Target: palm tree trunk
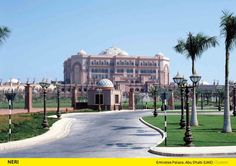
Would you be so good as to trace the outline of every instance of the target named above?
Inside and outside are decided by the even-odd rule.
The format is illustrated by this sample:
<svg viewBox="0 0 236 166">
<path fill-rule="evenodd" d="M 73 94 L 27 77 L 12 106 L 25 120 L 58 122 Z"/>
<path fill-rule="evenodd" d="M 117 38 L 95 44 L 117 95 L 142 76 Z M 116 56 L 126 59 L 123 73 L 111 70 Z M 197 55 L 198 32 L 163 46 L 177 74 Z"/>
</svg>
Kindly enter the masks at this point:
<svg viewBox="0 0 236 166">
<path fill-rule="evenodd" d="M 192 74 L 196 73 L 195 72 L 195 60 L 192 59 Z"/>
<path fill-rule="evenodd" d="M 226 49 L 226 53 L 225 70 L 225 92 L 224 96 L 225 94 L 224 107 L 224 119 L 223 132 L 230 133 L 228 132 L 232 132 L 231 124 L 230 119 L 230 115 L 229 98 L 229 82 L 228 78 L 229 74 L 229 55 L 230 57 L 229 51 L 230 50 Z"/>
<path fill-rule="evenodd" d="M 196 107 L 196 89 L 194 86 L 193 90 L 192 99 L 192 106 L 191 119 L 191 123 L 190 121 L 191 126 L 198 126 L 197 110 Z"/>
<path fill-rule="evenodd" d="M 196 89 L 197 88 L 193 87 L 192 102 L 192 107 L 191 116 L 191 120 L 190 125 L 193 126 L 198 126 L 197 112 L 196 105 Z M 194 62 L 196 61 L 192 60 L 192 74 L 196 73 L 195 72 L 195 64 Z"/>
</svg>

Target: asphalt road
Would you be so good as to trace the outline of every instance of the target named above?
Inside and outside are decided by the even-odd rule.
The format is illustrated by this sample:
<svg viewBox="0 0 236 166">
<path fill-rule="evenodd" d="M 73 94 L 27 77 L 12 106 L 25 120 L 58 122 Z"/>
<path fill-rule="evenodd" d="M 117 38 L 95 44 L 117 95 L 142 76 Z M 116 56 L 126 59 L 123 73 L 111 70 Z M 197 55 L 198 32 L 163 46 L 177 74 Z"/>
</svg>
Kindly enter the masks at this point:
<svg viewBox="0 0 236 166">
<path fill-rule="evenodd" d="M 69 157 L 84 158 L 94 158 L 113 157 L 111 158 L 124 157 L 134 158 L 141 157 L 159 157 L 156 155 L 154 155 L 147 152 L 150 146 L 154 146 L 157 141 L 161 139 L 160 134 L 154 130 L 146 126 L 139 121 L 139 117 L 151 115 L 151 111 L 135 111 L 125 112 L 119 111 L 121 112 L 114 112 L 83 114 L 77 114 L 72 117 L 76 119 L 73 123 L 69 135 L 64 138 L 55 141 L 50 143 L 19 150 L 7 152 L 0 152 L 0 157 L 18 157 L 22 158 L 27 157 L 40 157 L 47 158 L 45 157 L 65 158 Z"/>
</svg>

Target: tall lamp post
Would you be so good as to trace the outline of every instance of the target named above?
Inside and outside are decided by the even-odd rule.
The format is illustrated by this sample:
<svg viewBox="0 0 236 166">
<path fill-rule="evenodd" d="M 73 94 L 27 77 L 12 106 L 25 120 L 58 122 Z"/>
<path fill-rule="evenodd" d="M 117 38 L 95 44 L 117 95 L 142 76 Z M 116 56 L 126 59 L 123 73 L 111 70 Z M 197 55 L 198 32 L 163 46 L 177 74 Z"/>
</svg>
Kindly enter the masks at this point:
<svg viewBox="0 0 236 166">
<path fill-rule="evenodd" d="M 58 82 L 55 83 L 55 84 L 57 92 L 57 110 L 56 114 L 58 119 L 61 117 L 60 104 L 60 92 L 61 84 Z"/>
<path fill-rule="evenodd" d="M 205 95 L 202 93 L 204 93 L 202 89 L 201 94 L 201 109 L 202 111 L 204 106 L 203 103 L 204 105 L 203 101 L 204 103 L 203 99 L 205 99 L 203 95 Z"/>
<path fill-rule="evenodd" d="M 217 85 L 216 90 L 217 90 L 218 100 L 218 111 L 221 111 L 221 99 L 222 87 L 221 89 L 220 85 Z"/>
<path fill-rule="evenodd" d="M 176 84 L 177 84 L 180 89 L 181 99 L 181 115 L 180 122 L 179 124 L 181 129 L 183 129 L 185 127 L 184 112 L 183 96 L 184 91 L 184 87 L 187 82 L 187 80 L 183 77 L 180 76 L 178 72 L 177 74 L 173 79 Z"/>
<path fill-rule="evenodd" d="M 186 130 L 185 135 L 183 139 L 185 142 L 185 146 L 192 146 L 192 135 L 190 126 L 189 111 L 189 95 L 190 89 L 194 89 L 199 81 L 200 81 L 201 77 L 202 76 L 200 76 L 195 73 L 191 76 L 190 75 L 190 80 L 194 83 L 192 84 L 194 85 L 190 86 L 186 84 L 185 87 L 186 105 Z"/>
<path fill-rule="evenodd" d="M 46 98 L 47 88 L 48 88 L 50 84 L 45 81 L 41 81 L 43 82 L 39 82 L 39 84 L 43 89 L 43 98 L 44 112 L 43 120 L 42 124 L 43 128 L 48 128 L 49 126 L 47 119 L 46 110 Z"/>
<path fill-rule="evenodd" d="M 153 116 L 156 117 L 158 115 L 157 110 L 157 104 L 156 106 L 157 98 L 157 86 L 158 85 L 154 84 L 154 109 Z"/>
<path fill-rule="evenodd" d="M 233 90 L 233 116 L 236 116 L 236 83 L 234 83 Z"/>
<path fill-rule="evenodd" d="M 11 116 L 13 108 L 13 101 L 15 97 L 16 93 L 12 90 L 14 89 L 9 89 L 9 90 L 5 92 L 5 95 L 8 101 L 8 104 L 9 108 L 8 106 L 9 110 L 9 130 L 8 137 L 9 135 L 8 140 L 11 141 L 11 123 L 12 125 L 11 120 Z"/>
</svg>

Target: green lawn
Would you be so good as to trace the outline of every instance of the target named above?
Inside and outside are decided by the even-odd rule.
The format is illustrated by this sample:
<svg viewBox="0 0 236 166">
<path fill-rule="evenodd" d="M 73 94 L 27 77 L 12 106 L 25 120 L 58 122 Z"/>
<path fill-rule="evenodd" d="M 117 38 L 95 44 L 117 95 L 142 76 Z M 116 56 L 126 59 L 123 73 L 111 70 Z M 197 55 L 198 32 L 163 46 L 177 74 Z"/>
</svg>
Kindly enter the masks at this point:
<svg viewBox="0 0 236 166">
<path fill-rule="evenodd" d="M 42 134 L 47 131 L 47 129 L 43 129 L 42 125 L 43 117 L 43 113 L 34 113 L 30 114 L 13 114 L 12 117 L 12 135 L 11 140 L 19 140 L 36 136 Z M 0 143 L 9 141 L 8 140 L 8 128 L 9 130 L 8 121 L 8 115 L 0 115 Z M 68 111 L 68 113 L 72 113 L 74 112 L 78 113 L 87 112 L 98 112 L 98 110 L 88 109 L 82 109 L 78 110 Z M 55 122 L 58 120 L 55 118 L 48 118 L 49 127 Z M 55 111 L 48 110 L 47 113 L 48 117 L 50 115 L 56 115 Z M 64 113 L 66 112 L 61 112 Z"/>
<path fill-rule="evenodd" d="M 192 131 L 193 141 L 194 146 L 227 146 L 232 145 L 236 146 L 236 117 L 231 117 L 231 120 L 233 131 L 232 133 L 222 133 L 223 122 L 223 118 L 222 116 L 212 115 L 198 115 L 199 126 L 195 127 L 191 127 Z M 168 115 L 167 119 L 168 125 L 168 145 L 166 146 L 182 146 L 184 145 L 183 136 L 184 138 L 185 129 L 180 129 L 179 126 L 180 116 L 172 115 Z M 148 122 L 159 128 L 161 128 L 164 132 L 164 116 L 159 116 L 155 118 L 151 116 L 147 117 L 142 118 Z M 164 141 L 163 143 L 158 146 L 164 146 Z"/>
<path fill-rule="evenodd" d="M 36 113 L 32 114 L 16 114 L 12 115 L 12 135 L 11 140 L 18 140 L 33 137 L 41 134 L 47 131 L 49 129 L 43 129 L 42 124 L 41 126 L 43 119 L 43 114 L 41 113 Z M 1 115 L 0 118 L 0 143 L 9 141 L 8 140 L 8 115 Z M 49 127 L 50 126 L 58 119 L 54 118 L 48 118 Z"/>
</svg>

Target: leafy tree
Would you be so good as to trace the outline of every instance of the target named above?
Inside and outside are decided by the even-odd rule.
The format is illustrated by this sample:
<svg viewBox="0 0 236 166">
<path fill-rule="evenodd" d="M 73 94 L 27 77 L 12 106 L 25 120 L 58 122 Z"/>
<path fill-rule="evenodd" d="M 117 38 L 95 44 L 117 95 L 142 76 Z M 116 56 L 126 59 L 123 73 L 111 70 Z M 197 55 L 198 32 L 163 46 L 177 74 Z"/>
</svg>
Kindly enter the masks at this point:
<svg viewBox="0 0 236 166">
<path fill-rule="evenodd" d="M 229 95 L 229 67 L 230 49 L 231 51 L 233 47 L 236 42 L 236 15 L 235 17 L 233 13 L 226 12 L 228 11 L 223 11 L 223 15 L 221 18 L 220 26 L 221 30 L 221 34 L 225 37 L 225 88 L 224 113 L 224 117 L 223 132 L 229 133 L 227 132 L 232 132 L 231 124 L 230 119 L 230 114 Z"/>
<path fill-rule="evenodd" d="M 184 54 L 186 57 L 191 59 L 192 63 L 192 74 L 196 74 L 195 66 L 195 62 L 197 58 L 201 58 L 200 57 L 204 51 L 211 47 L 215 47 L 218 43 L 215 36 L 211 37 L 205 35 L 201 33 L 199 33 L 195 36 L 190 32 L 189 32 L 186 40 L 180 39 L 182 40 L 178 40 L 178 42 L 176 46 L 174 47 L 175 51 L 181 54 Z M 194 88 L 193 87 L 192 104 L 191 121 L 191 125 L 194 126 L 198 126 L 197 114 L 196 105 L 196 89 Z"/>
</svg>

